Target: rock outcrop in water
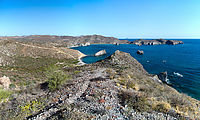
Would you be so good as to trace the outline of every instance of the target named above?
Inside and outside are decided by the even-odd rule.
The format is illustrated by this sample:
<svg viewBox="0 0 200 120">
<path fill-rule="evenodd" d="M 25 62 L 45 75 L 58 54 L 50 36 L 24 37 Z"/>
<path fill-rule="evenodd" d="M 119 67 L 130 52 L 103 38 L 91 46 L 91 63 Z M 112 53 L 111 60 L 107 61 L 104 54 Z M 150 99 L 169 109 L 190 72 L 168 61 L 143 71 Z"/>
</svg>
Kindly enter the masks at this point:
<svg viewBox="0 0 200 120">
<path fill-rule="evenodd" d="M 183 44 L 183 42 L 182 41 L 174 40 L 167 40 L 161 39 L 151 40 L 147 40 L 139 39 L 141 40 L 136 40 L 132 42 L 129 43 L 131 44 L 135 44 L 140 46 L 141 45 L 163 45 L 161 44 L 172 45 Z"/>
<path fill-rule="evenodd" d="M 138 49 L 137 54 L 142 55 L 144 54 L 144 51 L 140 50 L 139 51 Z"/>
<path fill-rule="evenodd" d="M 97 51 L 99 52 L 95 53 L 95 56 L 99 56 L 104 55 L 106 54 L 106 50 L 100 50 L 102 51 Z"/>
<path fill-rule="evenodd" d="M 168 81 L 167 74 L 168 76 L 167 72 L 162 72 L 158 74 L 158 78 L 162 81 L 166 83 L 168 83 Z"/>
</svg>

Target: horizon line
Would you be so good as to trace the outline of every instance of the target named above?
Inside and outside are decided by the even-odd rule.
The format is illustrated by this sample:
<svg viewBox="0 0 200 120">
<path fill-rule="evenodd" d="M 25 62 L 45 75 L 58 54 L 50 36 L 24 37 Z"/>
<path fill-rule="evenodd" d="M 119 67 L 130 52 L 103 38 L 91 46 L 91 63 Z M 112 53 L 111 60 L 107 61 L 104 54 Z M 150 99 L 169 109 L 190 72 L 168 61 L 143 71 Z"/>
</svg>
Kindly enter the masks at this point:
<svg viewBox="0 0 200 120">
<path fill-rule="evenodd" d="M 71 36 L 75 37 L 88 36 L 97 35 L 107 37 L 112 37 L 116 38 L 120 40 L 131 39 L 200 39 L 200 38 L 196 38 L 186 37 L 180 37 L 179 38 L 177 37 L 172 38 L 174 37 L 167 38 L 163 37 L 158 37 L 152 38 L 154 37 L 147 37 L 149 38 L 145 37 L 123 37 L 125 38 L 121 37 L 110 36 L 98 34 L 94 34 L 80 35 L 66 35 L 62 34 L 64 35 L 49 34 L 30 34 L 28 35 L 8 35 L 0 36 L 1 37 L 17 37 L 32 36 Z"/>
</svg>

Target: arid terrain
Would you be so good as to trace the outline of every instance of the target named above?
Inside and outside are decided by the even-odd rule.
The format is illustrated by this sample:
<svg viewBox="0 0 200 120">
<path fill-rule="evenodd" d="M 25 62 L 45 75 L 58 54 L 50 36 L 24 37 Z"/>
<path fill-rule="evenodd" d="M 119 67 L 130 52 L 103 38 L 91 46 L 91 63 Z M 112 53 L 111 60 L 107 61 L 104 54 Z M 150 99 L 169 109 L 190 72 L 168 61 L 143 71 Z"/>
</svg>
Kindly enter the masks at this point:
<svg viewBox="0 0 200 120">
<path fill-rule="evenodd" d="M 106 44 L 127 43 L 127 41 L 123 41 L 119 42 L 119 40 L 111 37 L 95 36 L 75 37 L 49 36 L 29 36 L 25 37 L 2 37 L 0 41 L 0 119 L 7 120 L 19 120 L 23 119 L 36 120 L 69 120 L 67 119 L 76 120 L 92 119 L 97 120 L 117 119 L 136 120 L 145 120 L 149 119 L 156 120 L 196 120 L 200 119 L 200 101 L 178 92 L 173 88 L 159 80 L 157 75 L 149 74 L 137 60 L 133 58 L 130 54 L 119 51 L 115 51 L 115 53 L 106 59 L 93 64 L 79 65 L 78 63 L 80 58 L 85 56 L 84 54 L 76 50 L 70 49 L 70 47 L 89 42 L 91 44 Z M 80 38 L 84 41 L 85 42 L 80 42 Z"/>
</svg>

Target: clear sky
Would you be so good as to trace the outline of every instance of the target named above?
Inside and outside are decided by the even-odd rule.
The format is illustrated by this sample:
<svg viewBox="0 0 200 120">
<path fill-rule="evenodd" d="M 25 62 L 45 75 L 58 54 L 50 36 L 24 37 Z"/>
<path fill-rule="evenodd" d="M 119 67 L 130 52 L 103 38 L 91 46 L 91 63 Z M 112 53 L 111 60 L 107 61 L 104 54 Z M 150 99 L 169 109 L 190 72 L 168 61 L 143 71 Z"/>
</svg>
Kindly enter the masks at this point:
<svg viewBox="0 0 200 120">
<path fill-rule="evenodd" d="M 200 38 L 200 0 L 0 0 L 0 36 L 21 35 L 49 34 L 54 35 L 72 35 L 77 36 L 81 35 L 98 34 L 108 36 L 112 36 L 120 38 Z"/>
</svg>

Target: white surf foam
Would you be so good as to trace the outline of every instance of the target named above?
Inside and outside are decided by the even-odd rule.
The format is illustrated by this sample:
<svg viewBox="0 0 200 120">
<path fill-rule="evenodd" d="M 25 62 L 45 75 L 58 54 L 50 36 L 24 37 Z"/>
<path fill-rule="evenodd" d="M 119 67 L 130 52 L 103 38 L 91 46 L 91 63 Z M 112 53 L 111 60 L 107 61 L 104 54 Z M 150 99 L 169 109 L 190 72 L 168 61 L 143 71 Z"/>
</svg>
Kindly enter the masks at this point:
<svg viewBox="0 0 200 120">
<path fill-rule="evenodd" d="M 179 73 L 174 72 L 174 76 L 175 75 L 179 77 L 183 77 L 183 75 Z"/>
</svg>

